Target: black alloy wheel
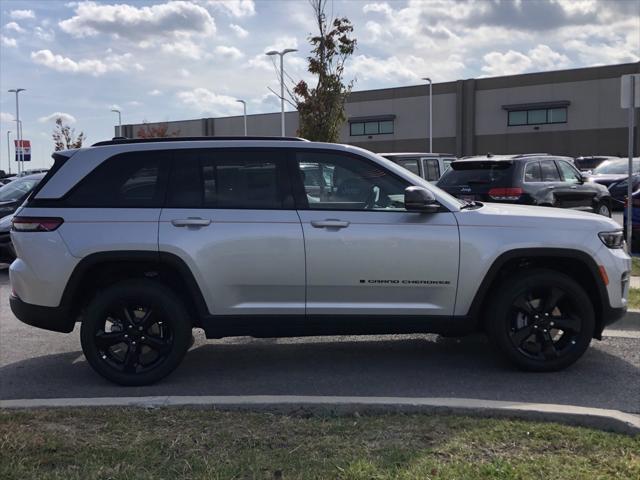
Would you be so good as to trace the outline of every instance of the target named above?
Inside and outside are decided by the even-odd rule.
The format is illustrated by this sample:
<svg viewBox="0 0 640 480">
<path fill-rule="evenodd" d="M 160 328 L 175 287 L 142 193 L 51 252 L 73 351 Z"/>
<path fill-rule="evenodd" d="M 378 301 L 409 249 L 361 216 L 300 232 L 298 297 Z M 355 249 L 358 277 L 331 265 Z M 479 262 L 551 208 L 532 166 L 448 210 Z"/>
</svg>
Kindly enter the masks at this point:
<svg viewBox="0 0 640 480">
<path fill-rule="evenodd" d="M 522 355 L 537 360 L 553 360 L 567 354 L 569 350 L 576 347 L 582 328 L 582 323 L 575 308 L 572 304 L 573 300 L 568 296 L 567 292 L 557 287 L 548 287 L 542 286 L 523 293 L 514 300 L 510 314 L 510 327 L 509 336 L 513 344 Z"/>
<path fill-rule="evenodd" d="M 81 326 L 81 340 L 83 351 L 88 362 L 99 374 L 113 382 L 124 385 L 145 385 L 157 381 L 170 373 L 178 366 L 192 342 L 192 323 L 180 299 L 167 287 L 155 281 L 142 279 L 124 281 L 108 287 L 96 296 L 89 304 Z"/>
<path fill-rule="evenodd" d="M 542 269 L 525 269 L 498 285 L 485 315 L 485 325 L 490 337 L 504 354 L 520 368 L 533 371 L 553 371 L 565 368 L 573 363 L 584 354 L 590 343 L 595 329 L 595 317 L 593 307 L 589 297 L 579 283 L 572 278 L 558 271 Z"/>
<path fill-rule="evenodd" d="M 151 370 L 161 363 L 165 361 L 172 349 L 174 338 L 171 328 L 164 318 L 164 314 L 144 305 L 123 303 L 115 306 L 105 315 L 103 327 L 95 333 L 95 342 L 101 359 L 116 370 L 130 374 L 142 373 Z"/>
</svg>

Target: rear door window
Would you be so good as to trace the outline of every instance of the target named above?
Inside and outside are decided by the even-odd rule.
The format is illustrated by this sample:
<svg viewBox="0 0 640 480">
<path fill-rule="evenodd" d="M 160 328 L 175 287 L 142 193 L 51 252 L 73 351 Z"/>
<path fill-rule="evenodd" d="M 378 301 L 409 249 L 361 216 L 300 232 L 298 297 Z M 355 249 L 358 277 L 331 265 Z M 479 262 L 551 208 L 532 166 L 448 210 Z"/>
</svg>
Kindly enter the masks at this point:
<svg viewBox="0 0 640 480">
<path fill-rule="evenodd" d="M 561 180 L 560 175 L 553 160 L 545 160 L 540 162 L 542 177 L 542 182 L 560 182 Z"/>
<path fill-rule="evenodd" d="M 541 170 L 539 162 L 530 162 L 526 166 L 525 171 L 525 175 L 524 182 L 542 182 L 542 177 Z"/>
<path fill-rule="evenodd" d="M 130 152 L 117 155 L 108 159 L 93 171 L 70 192 L 64 201 L 65 205 L 79 207 L 125 207 L 134 208 L 159 207 L 163 204 L 170 160 L 170 153 L 166 151 L 145 151 L 141 152 Z"/>
<path fill-rule="evenodd" d="M 256 150 L 211 150 L 177 151 L 175 163 L 172 172 L 172 181 L 168 192 L 167 206 L 174 208 L 214 208 L 237 209 L 278 209 L 285 208 L 286 188 L 286 157 L 284 152 Z M 293 197 L 289 192 L 290 203 Z M 319 181 L 314 176 L 312 181 Z"/>
<path fill-rule="evenodd" d="M 425 171 L 425 176 L 426 180 L 431 181 L 436 181 L 440 178 L 440 173 L 439 164 L 437 159 L 424 159 Z"/>
</svg>

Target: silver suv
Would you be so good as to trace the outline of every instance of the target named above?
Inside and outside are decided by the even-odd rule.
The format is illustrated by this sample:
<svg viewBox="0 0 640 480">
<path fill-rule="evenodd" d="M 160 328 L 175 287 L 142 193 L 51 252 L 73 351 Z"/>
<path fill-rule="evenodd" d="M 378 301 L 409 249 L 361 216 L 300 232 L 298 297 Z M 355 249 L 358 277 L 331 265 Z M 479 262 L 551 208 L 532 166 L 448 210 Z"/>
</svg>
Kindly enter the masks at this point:
<svg viewBox="0 0 640 480">
<path fill-rule="evenodd" d="M 208 338 L 244 335 L 259 337 L 430 332 L 456 336 L 484 330 L 507 357 L 524 370 L 546 371 L 562 369 L 577 360 L 606 325 L 621 317 L 626 311 L 630 260 L 623 250 L 621 229 L 612 220 L 589 213 L 548 208 L 460 201 L 394 163 L 368 151 L 351 146 L 308 142 L 298 139 L 251 138 L 221 139 L 112 140 L 83 149 L 56 153 L 54 166 L 15 216 L 11 235 L 18 257 L 10 266 L 12 312 L 25 323 L 54 331 L 69 332 L 81 321 L 81 344 L 88 363 L 105 378 L 124 385 L 141 385 L 157 381 L 176 368 L 191 345 L 193 328 L 202 328 Z"/>
</svg>

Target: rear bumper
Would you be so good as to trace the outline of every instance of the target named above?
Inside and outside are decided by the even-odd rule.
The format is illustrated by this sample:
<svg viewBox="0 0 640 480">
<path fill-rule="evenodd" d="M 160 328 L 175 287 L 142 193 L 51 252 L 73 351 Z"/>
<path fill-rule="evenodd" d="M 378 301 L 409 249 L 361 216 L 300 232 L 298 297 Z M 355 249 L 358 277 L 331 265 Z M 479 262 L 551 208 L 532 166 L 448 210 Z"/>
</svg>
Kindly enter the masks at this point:
<svg viewBox="0 0 640 480">
<path fill-rule="evenodd" d="M 627 306 L 619 308 L 606 307 L 603 312 L 602 321 L 603 328 L 612 324 L 622 319 L 626 315 L 627 311 Z"/>
<path fill-rule="evenodd" d="M 71 318 L 66 309 L 59 307 L 48 307 L 26 303 L 16 296 L 12 295 L 10 298 L 10 306 L 13 313 L 19 320 L 28 325 L 56 332 L 69 333 L 73 330 L 75 323 L 75 319 Z"/>
</svg>

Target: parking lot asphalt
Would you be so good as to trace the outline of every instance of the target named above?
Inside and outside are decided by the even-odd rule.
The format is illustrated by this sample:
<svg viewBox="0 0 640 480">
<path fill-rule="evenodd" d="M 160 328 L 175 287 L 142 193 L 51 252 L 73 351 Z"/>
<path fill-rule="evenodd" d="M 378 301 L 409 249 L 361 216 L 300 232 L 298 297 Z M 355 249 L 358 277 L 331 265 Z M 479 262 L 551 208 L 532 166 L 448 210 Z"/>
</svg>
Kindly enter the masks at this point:
<svg viewBox="0 0 640 480">
<path fill-rule="evenodd" d="M 206 341 L 201 333 L 196 333 L 196 342 L 182 364 L 172 375 L 155 385 L 144 387 L 122 387 L 111 384 L 94 373 L 84 359 L 80 346 L 78 325 L 71 335 L 49 332 L 24 325 L 13 316 L 8 305 L 10 290 L 6 268 L 0 271 L 0 399 L 161 396 L 172 395 L 308 395 L 414 397 L 443 397 L 564 404 L 614 409 L 640 414 L 640 338 L 615 337 L 593 342 L 591 348 L 577 364 L 562 372 L 535 374 L 517 371 L 493 351 L 483 336 L 474 336 L 461 339 L 446 339 L 433 335 L 414 335 L 359 337 L 331 337 L 280 339 L 236 338 Z"/>
</svg>

